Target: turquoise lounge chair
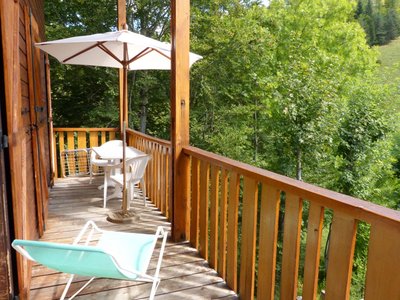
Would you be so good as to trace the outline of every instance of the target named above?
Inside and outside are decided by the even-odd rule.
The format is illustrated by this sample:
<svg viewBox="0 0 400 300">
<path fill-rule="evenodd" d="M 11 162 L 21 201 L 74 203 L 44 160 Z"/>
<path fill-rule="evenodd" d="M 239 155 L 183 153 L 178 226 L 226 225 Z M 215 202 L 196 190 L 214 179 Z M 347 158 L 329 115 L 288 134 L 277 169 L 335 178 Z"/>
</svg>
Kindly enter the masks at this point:
<svg viewBox="0 0 400 300">
<path fill-rule="evenodd" d="M 152 287 L 149 299 L 154 299 L 155 294 L 160 281 L 159 272 L 168 233 L 159 225 L 155 234 L 148 234 L 132 233 L 109 231 L 99 229 L 93 221 L 88 221 L 83 228 L 72 244 L 66 244 L 26 240 L 14 240 L 12 246 L 21 254 L 28 259 L 39 263 L 49 268 L 62 272 L 72 274 L 68 281 L 60 299 L 64 299 L 75 275 L 89 276 L 92 278 L 73 295 L 68 299 L 72 299 L 77 295 L 89 284 L 97 277 L 152 282 Z M 156 269 L 153 275 L 147 274 L 148 266 L 157 242 L 160 237 L 162 241 Z M 98 241 L 94 246 L 92 238 L 95 233 L 99 233 Z"/>
</svg>

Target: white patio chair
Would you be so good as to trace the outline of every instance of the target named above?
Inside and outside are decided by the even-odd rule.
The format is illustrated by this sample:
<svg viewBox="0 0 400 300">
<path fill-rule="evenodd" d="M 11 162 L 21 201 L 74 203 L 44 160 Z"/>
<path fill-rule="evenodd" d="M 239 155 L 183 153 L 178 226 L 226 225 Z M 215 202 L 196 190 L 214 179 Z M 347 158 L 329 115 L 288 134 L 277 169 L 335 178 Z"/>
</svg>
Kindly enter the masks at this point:
<svg viewBox="0 0 400 300">
<path fill-rule="evenodd" d="M 150 155 L 143 155 L 132 158 L 126 160 L 126 185 L 128 192 L 128 200 L 132 201 L 134 197 L 135 187 L 139 182 L 142 190 L 144 204 L 146 207 L 146 188 L 144 178 L 145 171 L 147 164 L 151 157 Z M 109 176 L 111 180 L 116 184 L 116 189 L 122 189 L 123 185 L 123 176 L 122 171 L 121 173 Z M 122 163 L 115 165 L 111 167 L 111 169 L 118 168 L 122 168 Z M 106 207 L 106 201 L 111 198 L 104 197 L 104 207 Z"/>
<path fill-rule="evenodd" d="M 112 166 L 116 163 L 115 162 L 103 159 L 98 158 L 96 153 L 92 148 L 91 152 L 90 161 L 90 165 L 89 169 L 90 173 L 90 184 L 92 183 L 93 171 L 93 166 L 102 167 L 103 167 L 104 171 L 104 181 L 106 182 L 107 179 L 109 179 L 109 171 L 108 167 Z M 101 145 L 100 148 L 113 147 L 119 147 L 123 145 L 123 142 L 120 140 L 111 140 Z"/>
<path fill-rule="evenodd" d="M 72 244 L 65 244 L 48 242 L 25 240 L 14 240 L 12 246 L 27 259 L 37 262 L 49 268 L 62 272 L 71 274 L 60 299 L 63 300 L 66 296 L 75 275 L 88 276 L 92 278 L 68 299 L 72 299 L 76 296 L 97 277 L 136 281 L 151 282 L 152 286 L 149 299 L 154 299 L 155 294 L 160 281 L 159 274 L 168 233 L 159 225 L 155 234 L 130 233 L 124 232 L 108 231 L 99 229 L 93 221 L 88 221 L 83 228 Z M 148 267 L 156 246 L 157 240 L 162 237 L 162 241 L 155 271 L 153 275 L 148 274 Z M 93 243 L 98 239 L 98 241 L 94 246 Z M 97 234 L 101 234 L 99 238 Z"/>
<path fill-rule="evenodd" d="M 102 167 L 104 171 L 104 180 L 103 185 L 99 186 L 98 188 L 99 190 L 103 188 L 104 189 L 103 193 L 103 197 L 106 197 L 107 191 L 108 186 L 110 181 L 110 173 L 111 167 L 118 163 L 119 161 L 114 160 L 110 160 L 98 158 L 96 152 L 92 149 L 91 155 L 90 172 L 90 183 L 92 182 L 93 170 L 93 166 L 95 165 L 99 167 Z M 120 147 L 124 144 L 121 140 L 111 140 L 101 145 L 99 148 L 107 149 L 111 149 L 114 147 Z M 116 172 L 116 169 L 114 169 L 114 172 Z"/>
</svg>

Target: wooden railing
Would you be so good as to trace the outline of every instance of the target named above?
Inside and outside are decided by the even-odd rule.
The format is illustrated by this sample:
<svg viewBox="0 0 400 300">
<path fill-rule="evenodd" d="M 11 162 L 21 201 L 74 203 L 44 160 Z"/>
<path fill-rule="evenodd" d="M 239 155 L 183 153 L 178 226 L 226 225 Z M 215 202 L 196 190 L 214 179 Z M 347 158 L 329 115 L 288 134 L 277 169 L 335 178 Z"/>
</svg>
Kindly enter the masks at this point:
<svg viewBox="0 0 400 300">
<path fill-rule="evenodd" d="M 119 138 L 119 129 L 115 128 L 54 128 L 54 142 L 53 157 L 57 158 L 56 168 L 55 172 L 59 177 L 83 175 L 88 175 L 88 166 L 90 162 L 88 153 L 90 148 L 95 146 L 99 146 L 107 141 Z M 128 129 L 127 132 L 127 144 L 153 156 L 146 170 L 145 178 L 147 195 L 168 219 L 172 214 L 171 209 L 172 209 L 170 192 L 171 172 L 171 147 L 170 142 L 156 138 Z"/>
<path fill-rule="evenodd" d="M 300 294 L 306 299 L 317 299 L 317 285 L 319 280 L 325 281 L 325 299 L 349 299 L 355 245 L 358 223 L 362 221 L 370 226 L 369 245 L 364 299 L 400 299 L 400 212 L 396 211 L 282 176 L 192 147 L 186 147 L 183 152 L 191 158 L 191 205 L 190 242 L 210 264 L 243 299 L 274 299 L 278 296 L 282 299 L 294 299 Z M 320 256 L 325 252 L 328 263 L 326 278 L 319 278 Z M 329 246 L 326 246 L 327 234 L 330 226 Z M 300 283 L 298 273 L 304 274 Z M 276 271 L 279 260 L 280 270 Z M 304 257 L 304 263 L 299 263 Z"/>
<path fill-rule="evenodd" d="M 304 299 L 318 299 L 318 282 L 325 282 L 324 289 L 325 299 L 349 299 L 355 246 L 358 224 L 370 227 L 364 299 L 400 299 L 400 212 L 396 211 L 295 180 L 192 147 L 184 147 L 184 152 L 190 159 L 190 232 L 189 237 L 192 244 L 209 263 L 243 299 L 294 299 L 301 294 Z M 147 170 L 146 180 L 148 196 L 165 215 L 172 217 L 171 180 L 171 144 L 167 142 L 128 129 L 127 144 L 153 155 Z M 100 144 L 116 136 L 117 129 L 76 129 L 55 129 L 55 144 L 58 150 L 86 148 Z M 320 261 L 328 264 L 326 274 L 320 273 Z"/>
<path fill-rule="evenodd" d="M 55 165 L 55 178 L 78 175 L 88 175 L 88 163 L 86 149 L 103 144 L 107 141 L 117 139 L 119 130 L 116 128 L 53 128 L 53 143 L 54 147 L 53 152 L 53 157 L 58 159 Z"/>
<path fill-rule="evenodd" d="M 171 190 L 171 155 L 172 151 L 170 142 L 152 137 L 136 131 L 128 129 L 127 132 L 127 141 L 128 145 L 132 146 L 142 151 L 151 155 L 151 159 L 147 168 L 145 181 L 147 185 L 146 188 L 149 197 L 152 201 L 169 220 L 172 215 Z"/>
</svg>

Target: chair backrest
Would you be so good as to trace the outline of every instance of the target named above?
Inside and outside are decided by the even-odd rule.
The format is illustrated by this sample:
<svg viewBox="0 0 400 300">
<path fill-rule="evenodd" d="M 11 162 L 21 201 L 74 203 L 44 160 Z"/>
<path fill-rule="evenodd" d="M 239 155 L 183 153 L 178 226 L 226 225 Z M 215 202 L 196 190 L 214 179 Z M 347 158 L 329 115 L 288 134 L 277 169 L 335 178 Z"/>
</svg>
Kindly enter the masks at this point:
<svg viewBox="0 0 400 300">
<path fill-rule="evenodd" d="M 137 180 L 141 179 L 144 175 L 147 164 L 151 157 L 150 155 L 142 155 L 144 156 L 140 156 L 133 158 L 127 160 L 126 163 L 130 179 L 131 180 Z"/>
<path fill-rule="evenodd" d="M 129 243 L 129 253 L 123 257 L 118 257 L 124 255 L 124 251 L 114 256 L 107 252 L 107 247 L 76 245 L 26 240 L 14 240 L 12 245 L 16 250 L 27 258 L 37 262 L 47 267 L 61 272 L 85 276 L 110 278 L 126 280 L 133 280 L 138 277 L 137 273 L 141 274 L 145 274 L 154 249 L 155 243 L 157 239 L 157 235 L 139 234 L 130 234 L 132 239 Z M 118 233 L 112 232 L 113 235 L 105 233 L 113 238 L 118 238 Z M 107 244 L 110 244 L 110 237 L 107 237 Z"/>
</svg>

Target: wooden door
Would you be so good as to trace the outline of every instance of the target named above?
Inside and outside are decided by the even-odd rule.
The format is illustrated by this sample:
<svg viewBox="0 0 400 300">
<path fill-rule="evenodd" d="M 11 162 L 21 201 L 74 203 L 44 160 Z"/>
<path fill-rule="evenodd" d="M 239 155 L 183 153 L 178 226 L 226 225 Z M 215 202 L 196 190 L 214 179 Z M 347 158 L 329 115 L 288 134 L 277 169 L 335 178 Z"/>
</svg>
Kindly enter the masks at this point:
<svg viewBox="0 0 400 300">
<path fill-rule="evenodd" d="M 48 201 L 48 185 L 50 177 L 49 167 L 50 155 L 49 147 L 47 94 L 46 83 L 46 69 L 44 53 L 34 46 L 34 43 L 41 42 L 37 23 L 31 13 L 26 8 L 25 13 L 27 28 L 26 37 L 27 35 L 27 54 L 29 85 L 29 98 L 32 138 L 32 151 L 35 180 L 36 205 L 37 213 L 39 235 L 41 236 L 44 232 Z"/>
</svg>

